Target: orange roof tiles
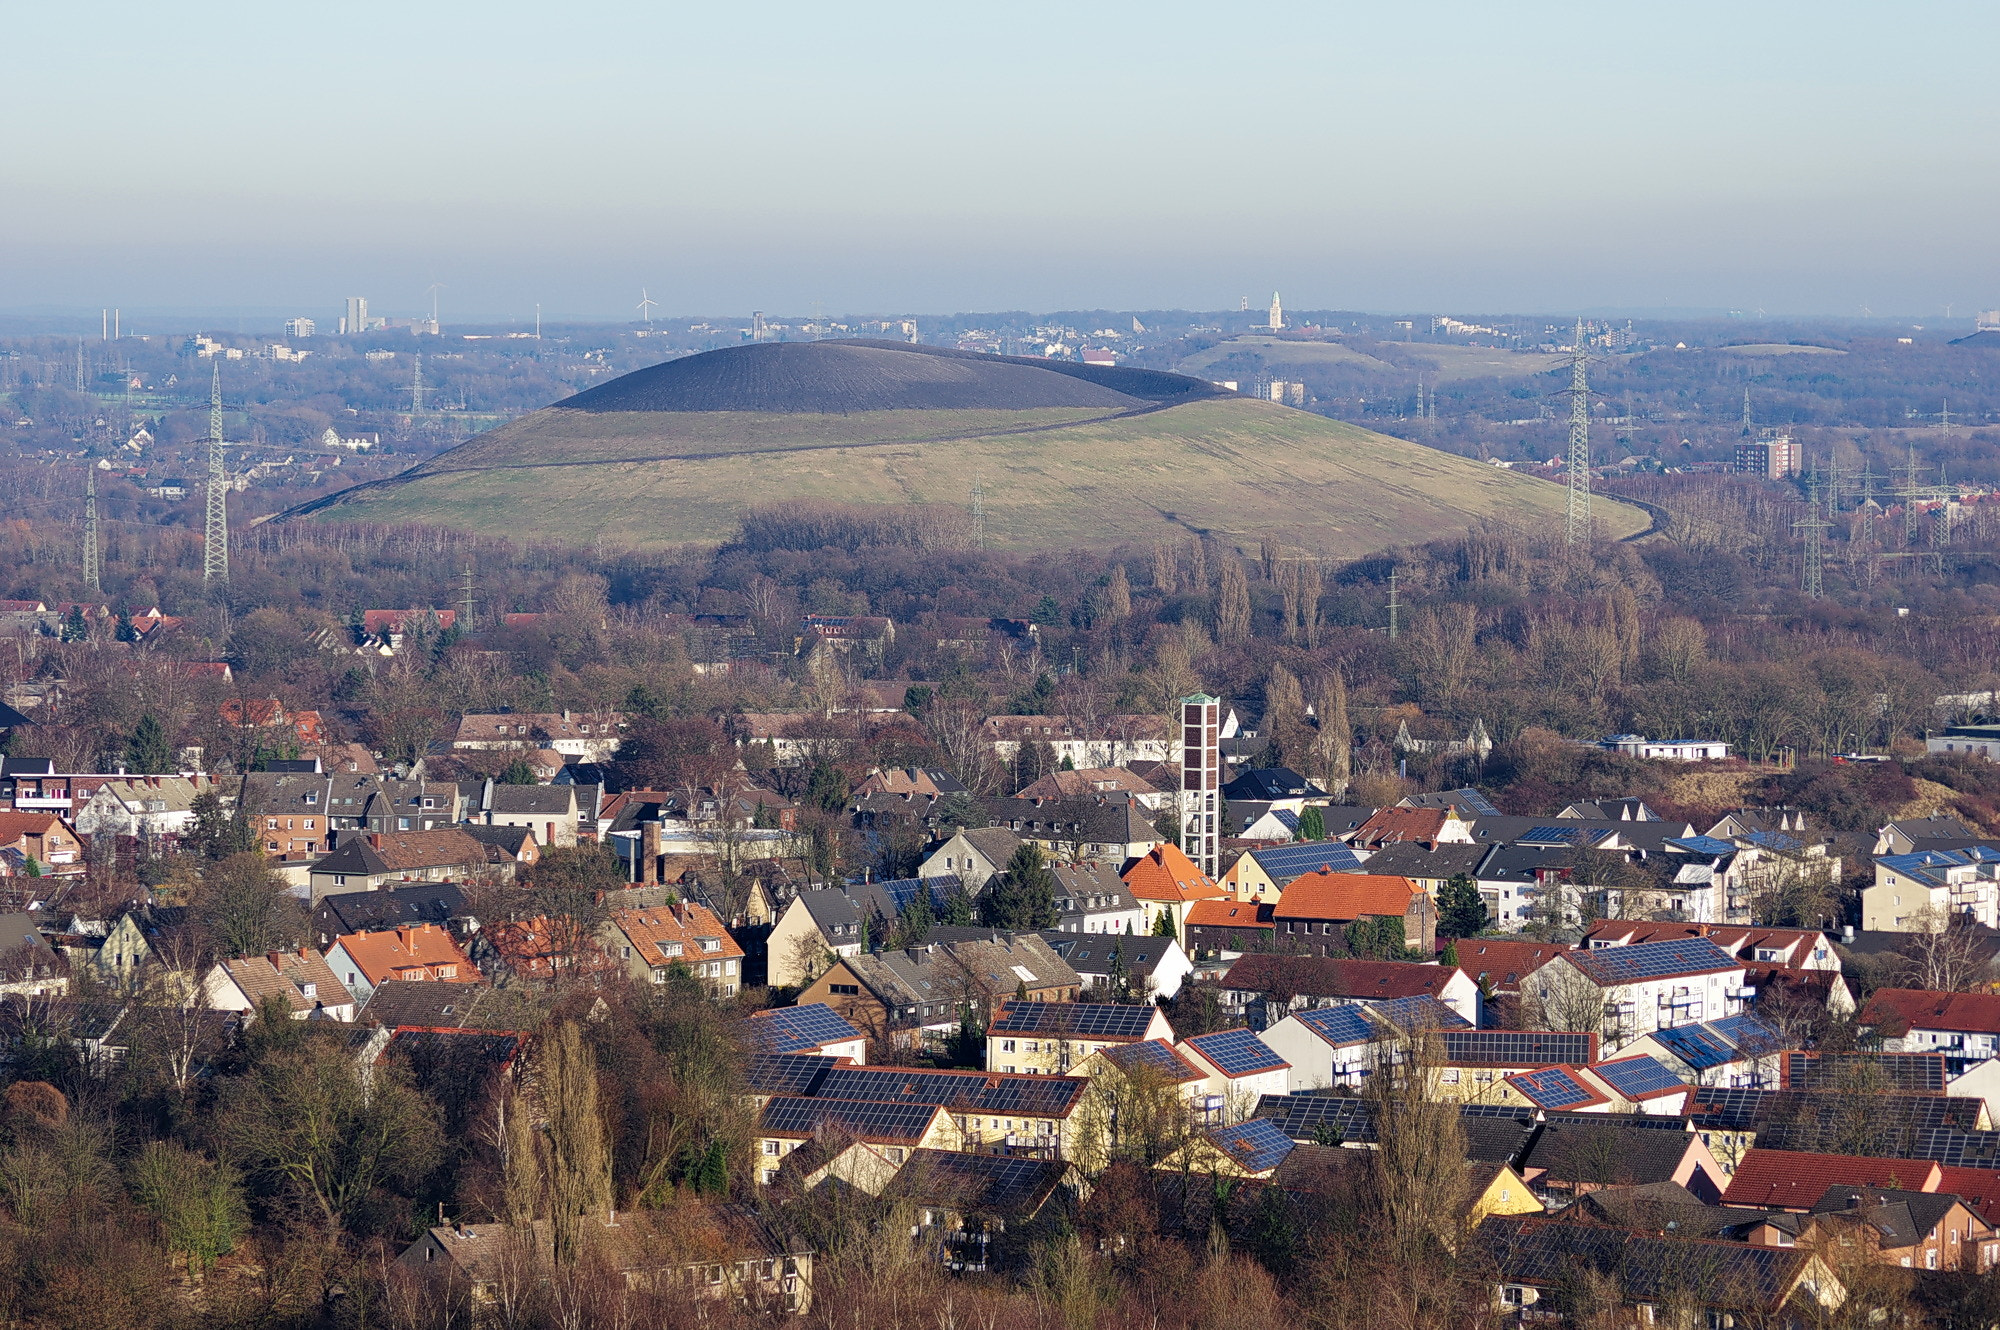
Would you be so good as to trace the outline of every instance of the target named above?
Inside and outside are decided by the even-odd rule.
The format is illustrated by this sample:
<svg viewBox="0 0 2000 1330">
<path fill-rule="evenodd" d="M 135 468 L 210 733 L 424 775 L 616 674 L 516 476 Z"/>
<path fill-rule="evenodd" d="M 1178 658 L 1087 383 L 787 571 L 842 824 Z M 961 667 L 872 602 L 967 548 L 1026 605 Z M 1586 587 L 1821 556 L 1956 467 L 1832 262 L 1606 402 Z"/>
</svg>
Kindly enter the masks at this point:
<svg viewBox="0 0 2000 1330">
<path fill-rule="evenodd" d="M 1451 809 L 1390 807 L 1380 809 L 1365 821 L 1349 838 L 1350 844 L 1360 847 L 1373 847 L 1400 842 L 1418 842 L 1435 841 L 1453 815 Z"/>
<path fill-rule="evenodd" d="M 394 979 L 423 979 L 470 983 L 482 982 L 482 977 L 447 930 L 431 923 L 414 927 L 345 935 L 337 939 L 335 945 L 341 948 L 373 986 Z"/>
<path fill-rule="evenodd" d="M 1354 920 L 1366 916 L 1399 917 L 1407 915 L 1412 899 L 1423 893 L 1408 877 L 1330 872 L 1322 868 L 1295 880 L 1283 889 L 1275 908 L 1275 916 L 1321 920 Z"/>
<path fill-rule="evenodd" d="M 1941 1166 L 1933 1161 L 1878 1158 L 1776 1150 L 1753 1147 L 1743 1156 L 1722 1199 L 1724 1204 L 1801 1211 L 1810 1210 L 1833 1185 L 1850 1185 L 1893 1188 L 1925 1192 L 1938 1192 L 1942 1176 Z"/>
<path fill-rule="evenodd" d="M 1188 927 L 1275 928 L 1270 905 L 1229 899 L 1197 901 L 1191 908 L 1187 917 Z"/>
<path fill-rule="evenodd" d="M 682 902 L 675 905 L 613 911 L 611 921 L 629 939 L 638 957 L 651 966 L 694 960 L 742 958 L 743 951 L 712 911 L 699 904 Z"/>
<path fill-rule="evenodd" d="M 1176 845 L 1162 843 L 1134 862 L 1123 874 L 1123 880 L 1136 898 L 1143 900 L 1180 902 L 1219 898 L 1226 895 L 1213 879 L 1202 873 Z"/>
</svg>

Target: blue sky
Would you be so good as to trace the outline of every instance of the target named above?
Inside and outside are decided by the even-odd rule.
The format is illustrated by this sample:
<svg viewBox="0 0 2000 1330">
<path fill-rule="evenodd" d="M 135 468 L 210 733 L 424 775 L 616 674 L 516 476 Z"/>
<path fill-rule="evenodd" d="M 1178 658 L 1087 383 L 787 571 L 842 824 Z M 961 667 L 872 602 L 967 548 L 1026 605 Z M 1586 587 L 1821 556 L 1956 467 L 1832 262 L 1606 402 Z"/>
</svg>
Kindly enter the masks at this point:
<svg viewBox="0 0 2000 1330">
<path fill-rule="evenodd" d="M 1985 3 L 1373 4 L 949 4 L 565 5 L 419 0 L 308 5 L 71 3 L 5 8 L 0 41 L 13 54 L 0 89 L 0 306 L 243 307 L 325 313 L 354 293 L 386 312 L 418 310 L 435 281 L 450 319 L 627 315 L 644 285 L 665 312 L 1225 307 L 1281 289 L 1289 306 L 1461 313 L 1611 307 L 1735 307 L 1781 313 L 1960 315 L 1999 304 L 2000 139 L 1993 116 L 2000 7 Z"/>
</svg>

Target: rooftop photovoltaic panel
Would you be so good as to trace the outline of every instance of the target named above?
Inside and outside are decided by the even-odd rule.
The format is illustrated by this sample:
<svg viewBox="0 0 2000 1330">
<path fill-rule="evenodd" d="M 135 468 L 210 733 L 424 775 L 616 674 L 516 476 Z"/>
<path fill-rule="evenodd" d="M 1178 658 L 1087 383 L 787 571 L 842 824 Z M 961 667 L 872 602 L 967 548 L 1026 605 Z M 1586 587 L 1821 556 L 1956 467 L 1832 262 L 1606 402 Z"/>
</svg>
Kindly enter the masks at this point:
<svg viewBox="0 0 2000 1330">
<path fill-rule="evenodd" d="M 1372 1004 L 1374 1012 L 1393 1023 L 1398 1029 L 1407 1032 L 1470 1029 L 1474 1024 L 1435 996 L 1424 994 Z"/>
<path fill-rule="evenodd" d="M 1601 1101 L 1603 1097 L 1580 1082 L 1566 1067 L 1551 1067 L 1543 1070 L 1509 1077 L 1507 1082 L 1540 1107 L 1554 1109 Z"/>
<path fill-rule="evenodd" d="M 753 1094 L 811 1095 L 823 1076 L 838 1062 L 834 1057 L 811 1054 L 752 1054 L 746 1061 L 746 1083 Z"/>
<path fill-rule="evenodd" d="M 1158 1010 L 1150 1005 L 1055 1003 L 1012 1000 L 1006 1004 L 1000 1016 L 989 1028 L 988 1035 L 1051 1035 L 1085 1039 L 1139 1039 L 1145 1037 Z"/>
<path fill-rule="evenodd" d="M 1250 1030 L 1232 1029 L 1192 1037 L 1185 1042 L 1226 1075 L 1236 1077 L 1285 1069 L 1290 1065 Z"/>
<path fill-rule="evenodd" d="M 930 1103 L 895 1103 L 783 1096 L 770 1099 L 759 1118 L 759 1132 L 809 1135 L 823 1125 L 834 1126 L 866 1139 L 909 1141 L 920 1140 L 941 1108 Z"/>
<path fill-rule="evenodd" d="M 1685 938 L 1567 953 L 1572 962 L 1598 983 L 1629 983 L 1687 973 L 1726 969 L 1740 964 L 1706 938 Z"/>
<path fill-rule="evenodd" d="M 1447 1030 L 1442 1035 L 1446 1061 L 1463 1065 L 1512 1066 L 1528 1067 L 1543 1064 L 1583 1065 L 1591 1061 L 1594 1050 L 1592 1037 L 1585 1033 L 1537 1031 Z"/>
<path fill-rule="evenodd" d="M 1654 1059 L 1645 1055 L 1592 1065 L 1589 1070 L 1623 1097 L 1631 1099 L 1687 1087 L 1681 1078 Z"/>
<path fill-rule="evenodd" d="M 1946 1092 L 1947 1072 L 1943 1055 L 1854 1052 L 1821 1054 L 1793 1053 L 1785 1061 L 1787 1089 L 1888 1089 L 1941 1095 Z"/>
<path fill-rule="evenodd" d="M 1707 1024 L 1707 1028 L 1729 1041 L 1745 1056 L 1759 1056 L 1780 1050 L 1787 1046 L 1788 1040 L 1778 1029 L 1755 1015 L 1743 1014 L 1722 1018 Z"/>
<path fill-rule="evenodd" d="M 1662 1046 L 1696 1070 L 1705 1070 L 1737 1060 L 1742 1055 L 1733 1044 L 1702 1025 L 1691 1025 L 1655 1031 L 1652 1037 Z"/>
<path fill-rule="evenodd" d="M 1716 856 L 1735 853 L 1737 847 L 1729 842 L 1718 838 L 1704 835 L 1670 839 L 1665 843 L 1670 847 L 1701 855 Z"/>
<path fill-rule="evenodd" d="M 961 885 L 956 875 L 933 877 L 876 881 L 872 885 L 890 897 L 899 913 L 907 909 L 920 890 L 928 891 L 934 908 L 941 907 L 947 899 Z"/>
<path fill-rule="evenodd" d="M 1370 1042 L 1379 1037 L 1383 1031 L 1365 1015 L 1364 1007 L 1348 1004 L 1339 1006 L 1304 1010 L 1295 1014 L 1300 1023 L 1337 1048 Z"/>
<path fill-rule="evenodd" d="M 1533 1110 L 1521 1106 L 1477 1103 L 1468 1103 L 1458 1105 L 1461 1117 L 1474 1118 L 1506 1118 L 1525 1122 L 1533 1120 Z"/>
<path fill-rule="evenodd" d="M 1952 1128 L 1934 1128 L 1918 1133 L 1912 1144 L 1912 1152 L 1917 1158 L 1935 1161 L 1948 1167 L 1968 1167 L 1986 1169 L 2000 1169 L 2000 1131 L 1971 1131 Z"/>
<path fill-rule="evenodd" d="M 1366 1142 L 1375 1140 L 1374 1106 L 1370 1101 L 1358 1098 L 1313 1094 L 1261 1095 L 1254 1116 L 1274 1123 L 1289 1137 L 1297 1141 L 1326 1143 Z"/>
<path fill-rule="evenodd" d="M 1517 839 L 1517 843 L 1528 844 L 1560 844 L 1572 842 L 1582 834 L 1584 828 L 1567 826 L 1536 826 Z"/>
<path fill-rule="evenodd" d="M 945 1107 L 956 1112 L 1014 1113 L 1035 1116 L 1057 1116 L 1067 1113 L 1087 1084 L 1078 1078 L 995 1073 L 961 1073 L 885 1067 L 840 1067 L 827 1071 L 813 1093 L 824 1098 L 922 1103 Z"/>
<path fill-rule="evenodd" d="M 1232 1126 L 1211 1129 L 1208 1135 L 1212 1142 L 1248 1171 L 1259 1172 L 1275 1168 L 1298 1144 L 1270 1119 L 1252 1118 Z"/>
<path fill-rule="evenodd" d="M 745 1022 L 745 1028 L 754 1046 L 766 1052 L 787 1053 L 816 1048 L 828 1043 L 860 1040 L 865 1036 L 823 1002 L 801 1006 L 775 1008 L 757 1014 Z"/>
<path fill-rule="evenodd" d="M 1465 811 L 1484 816 L 1500 816 L 1499 810 L 1484 794 L 1473 788 L 1463 788 L 1452 793 L 1453 801 Z"/>
<path fill-rule="evenodd" d="M 1155 1039 L 1105 1050 L 1103 1056 L 1128 1074 L 1139 1068 L 1147 1068 L 1176 1081 L 1201 1079 L 1203 1075 L 1191 1066 L 1166 1042 Z"/>
<path fill-rule="evenodd" d="M 1334 872 L 1348 871 L 1361 867 L 1363 862 L 1351 848 L 1338 842 L 1299 842 L 1251 852 L 1253 859 L 1268 874 L 1274 877 L 1295 877 L 1324 868 Z"/>
</svg>

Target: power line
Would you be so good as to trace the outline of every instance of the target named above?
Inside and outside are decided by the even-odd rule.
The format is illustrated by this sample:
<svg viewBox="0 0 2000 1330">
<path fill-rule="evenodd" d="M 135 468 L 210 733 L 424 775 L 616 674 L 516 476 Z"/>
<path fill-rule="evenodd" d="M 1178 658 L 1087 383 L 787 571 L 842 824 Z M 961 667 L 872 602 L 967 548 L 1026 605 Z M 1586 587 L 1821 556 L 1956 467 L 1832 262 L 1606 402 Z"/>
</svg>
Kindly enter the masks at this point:
<svg viewBox="0 0 2000 1330">
<path fill-rule="evenodd" d="M 226 499 L 228 480 L 224 454 L 223 413 L 220 389 L 220 361 L 213 368 L 211 396 L 204 548 L 204 582 L 226 584 L 229 579 L 229 562 Z"/>
<path fill-rule="evenodd" d="M 1567 481 L 1566 542 L 1572 546 L 1588 542 L 1591 534 L 1590 502 L 1591 498 L 1588 383 L 1583 321 L 1579 318 L 1575 329 L 1572 364 L 1570 443 L 1567 464 Z"/>
</svg>

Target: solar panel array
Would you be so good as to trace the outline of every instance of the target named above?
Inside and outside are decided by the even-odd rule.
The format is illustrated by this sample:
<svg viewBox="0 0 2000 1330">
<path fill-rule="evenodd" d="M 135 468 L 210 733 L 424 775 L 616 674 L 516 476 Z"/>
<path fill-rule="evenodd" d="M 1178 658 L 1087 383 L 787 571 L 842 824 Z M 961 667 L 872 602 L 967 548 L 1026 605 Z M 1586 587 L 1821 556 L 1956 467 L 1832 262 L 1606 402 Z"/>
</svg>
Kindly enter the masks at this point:
<svg viewBox="0 0 2000 1330">
<path fill-rule="evenodd" d="M 1441 1033 L 1446 1061 L 1463 1065 L 1512 1066 L 1524 1067 L 1545 1064 L 1584 1065 L 1592 1060 L 1594 1042 L 1589 1034 L 1568 1032 L 1479 1030 L 1448 1030 Z"/>
<path fill-rule="evenodd" d="M 1328 1143 L 1371 1142 L 1375 1139 L 1374 1106 L 1370 1101 L 1358 1098 L 1313 1094 L 1261 1095 L 1254 1116 L 1274 1123 L 1288 1137 L 1298 1141 Z"/>
<path fill-rule="evenodd" d="M 1252 856 L 1258 866 L 1275 879 L 1289 879 L 1326 868 L 1334 872 L 1350 871 L 1362 867 L 1363 861 L 1349 846 L 1336 842 L 1300 842 L 1254 851 Z"/>
<path fill-rule="evenodd" d="M 1290 1065 L 1250 1030 L 1232 1029 L 1191 1037 L 1185 1042 L 1226 1075 L 1236 1077 L 1285 1069 Z"/>
<path fill-rule="evenodd" d="M 1698 1072 L 1736 1061 L 1740 1055 L 1736 1047 L 1728 1040 L 1721 1037 L 1706 1025 L 1698 1024 L 1654 1031 L 1652 1038 Z"/>
<path fill-rule="evenodd" d="M 1644 1055 L 1592 1065 L 1590 1071 L 1624 1098 L 1631 1099 L 1687 1087 L 1681 1078 L 1653 1058 Z"/>
<path fill-rule="evenodd" d="M 1979 1098 L 1899 1093 L 1872 1093 L 1716 1088 L 1696 1091 L 1691 1116 L 1697 1128 L 1758 1132 L 1758 1143 L 1772 1148 L 1879 1157 L 1907 1157 L 1925 1131 L 1951 1130 L 1960 1134 L 1975 1133 L 1984 1101 Z"/>
<path fill-rule="evenodd" d="M 1275 1168 L 1298 1144 L 1270 1119 L 1253 1118 L 1232 1126 L 1211 1129 L 1208 1136 L 1217 1146 L 1248 1171 L 1260 1172 Z"/>
<path fill-rule="evenodd" d="M 1856 1052 L 1819 1054 L 1793 1053 L 1786 1061 L 1787 1088 L 1802 1089 L 1886 1088 L 1932 1094 L 1945 1094 L 1947 1079 L 1945 1060 L 1941 1054 L 1911 1054 Z"/>
<path fill-rule="evenodd" d="M 1462 810 L 1483 816 L 1500 816 L 1500 810 L 1478 790 L 1468 787 L 1451 792 L 1452 799 Z"/>
<path fill-rule="evenodd" d="M 1705 835 L 1670 839 L 1665 843 L 1670 847 L 1698 854 L 1716 856 L 1735 853 L 1736 847 L 1728 841 Z"/>
<path fill-rule="evenodd" d="M 960 888 L 960 880 L 956 875 L 925 878 L 916 878 L 879 881 L 869 884 L 888 895 L 899 914 L 908 908 L 921 889 L 930 895 L 933 909 L 942 907 L 947 897 Z"/>
<path fill-rule="evenodd" d="M 1525 834 L 1517 838 L 1516 844 L 1567 844 L 1576 840 L 1583 833 L 1583 828 L 1572 826 L 1566 827 L 1545 825 L 1532 828 Z"/>
<path fill-rule="evenodd" d="M 1969 1167 L 1987 1169 L 2000 1169 L 2000 1131 L 1969 1131 L 1952 1128 L 1936 1128 L 1918 1133 L 1912 1144 L 1912 1150 L 1917 1158 L 1935 1161 L 1948 1167 Z"/>
<path fill-rule="evenodd" d="M 1722 1018 L 1709 1023 L 1709 1028 L 1735 1046 L 1743 1056 L 1760 1056 L 1785 1049 L 1790 1043 L 1782 1032 L 1761 1018 L 1750 1014 Z"/>
<path fill-rule="evenodd" d="M 1077 1078 L 972 1072 L 930 1071 L 885 1067 L 841 1067 L 829 1069 L 814 1091 L 816 1096 L 834 1099 L 891 1101 L 929 1104 L 960 1112 L 1060 1116 L 1068 1113 L 1087 1085 Z"/>
<path fill-rule="evenodd" d="M 1443 1001 L 1427 993 L 1373 1004 L 1374 1011 L 1391 1022 L 1399 1029 L 1407 1032 L 1422 1031 L 1435 1031 L 1472 1028 L 1472 1023 Z"/>
<path fill-rule="evenodd" d="M 1052 1003 L 1012 1000 L 1005 1005 L 1000 1016 L 989 1028 L 988 1035 L 1059 1035 L 1087 1039 L 1144 1038 L 1157 1011 L 1156 1007 L 1118 1004 Z"/>
<path fill-rule="evenodd" d="M 775 1008 L 755 1015 L 745 1023 L 754 1045 L 766 1052 L 791 1053 L 819 1047 L 828 1043 L 863 1039 L 862 1033 L 822 1002 L 800 1006 Z"/>
<path fill-rule="evenodd" d="M 1201 1074 L 1192 1067 L 1164 1041 L 1155 1039 L 1105 1050 L 1104 1054 L 1113 1064 L 1129 1074 L 1138 1068 L 1146 1068 L 1177 1081 L 1200 1079 Z"/>
<path fill-rule="evenodd" d="M 837 1058 L 811 1054 L 760 1054 L 751 1054 L 746 1061 L 746 1083 L 753 1094 L 811 1095 L 827 1071 L 835 1065 Z"/>
<path fill-rule="evenodd" d="M 1006 1212 L 1031 1204 L 1059 1182 L 1065 1166 L 1058 1162 L 1025 1157 L 924 1151 L 913 1157 L 912 1166 L 898 1171 L 883 1194 L 920 1203 L 941 1204 L 963 1212 Z"/>
<path fill-rule="evenodd" d="M 1600 1101 L 1603 1097 L 1586 1086 L 1565 1067 L 1551 1067 L 1538 1071 L 1508 1077 L 1507 1082 L 1541 1108 L 1558 1109 Z"/>
<path fill-rule="evenodd" d="M 1343 1047 L 1371 1042 L 1381 1034 L 1379 1027 L 1368 1018 L 1363 1007 L 1351 1003 L 1338 1006 L 1312 1009 L 1295 1013 L 1296 1020 L 1335 1047 Z"/>
<path fill-rule="evenodd" d="M 1739 964 L 1707 938 L 1685 938 L 1567 953 L 1578 968 L 1600 983 L 1629 983 L 1693 972 L 1723 969 Z"/>
<path fill-rule="evenodd" d="M 837 1127 L 866 1139 L 909 1141 L 920 1140 L 940 1108 L 930 1103 L 903 1103 L 781 1096 L 769 1100 L 760 1115 L 760 1132 L 809 1135 L 822 1125 Z"/>
</svg>

